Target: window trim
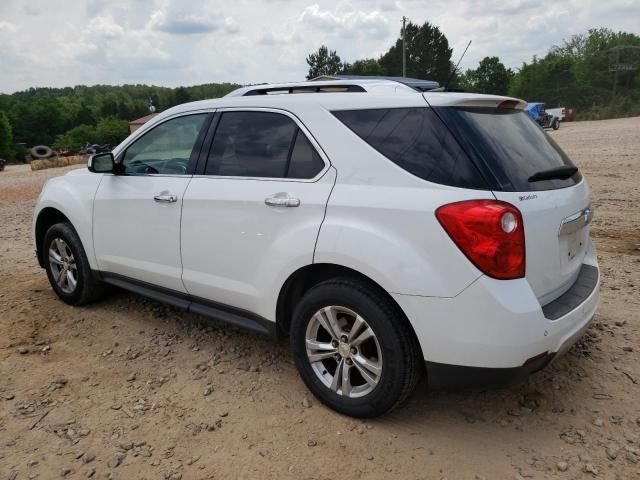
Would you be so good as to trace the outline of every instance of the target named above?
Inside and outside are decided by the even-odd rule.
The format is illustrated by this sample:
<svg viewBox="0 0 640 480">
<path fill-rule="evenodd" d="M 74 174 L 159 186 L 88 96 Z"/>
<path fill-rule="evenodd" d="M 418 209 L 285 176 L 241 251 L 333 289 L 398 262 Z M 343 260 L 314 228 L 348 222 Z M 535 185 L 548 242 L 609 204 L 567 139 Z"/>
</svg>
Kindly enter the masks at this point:
<svg viewBox="0 0 640 480">
<path fill-rule="evenodd" d="M 209 131 L 205 138 L 206 140 L 201 149 L 196 170 L 193 176 L 195 178 L 225 179 L 236 180 L 283 181 L 287 182 L 310 183 L 314 183 L 321 179 L 331 167 L 331 163 L 328 157 L 315 138 L 306 126 L 296 115 L 289 111 L 277 108 L 249 107 L 226 107 L 224 108 L 216 109 L 214 118 L 209 127 Z M 293 144 L 299 132 L 303 132 L 324 164 L 323 168 L 312 178 L 307 179 L 303 178 L 263 177 L 235 176 L 215 175 L 205 174 L 208 160 L 220 119 L 225 112 L 265 112 L 285 115 L 291 119 L 295 124 L 298 127 L 290 148 L 293 148 Z"/>
<path fill-rule="evenodd" d="M 194 144 L 187 166 L 187 171 L 183 174 L 149 173 L 136 174 L 126 173 L 118 173 L 119 176 L 140 177 L 192 177 L 196 171 L 198 160 L 200 156 L 208 130 L 214 116 L 215 109 L 198 110 L 182 112 L 169 116 L 154 124 L 149 126 L 139 133 L 133 132 L 136 134 L 129 137 L 127 143 L 122 146 L 115 159 L 116 163 L 120 163 L 123 161 L 127 151 L 133 144 L 158 127 L 168 122 L 179 118 L 196 115 L 205 115 L 204 121 Z"/>
</svg>

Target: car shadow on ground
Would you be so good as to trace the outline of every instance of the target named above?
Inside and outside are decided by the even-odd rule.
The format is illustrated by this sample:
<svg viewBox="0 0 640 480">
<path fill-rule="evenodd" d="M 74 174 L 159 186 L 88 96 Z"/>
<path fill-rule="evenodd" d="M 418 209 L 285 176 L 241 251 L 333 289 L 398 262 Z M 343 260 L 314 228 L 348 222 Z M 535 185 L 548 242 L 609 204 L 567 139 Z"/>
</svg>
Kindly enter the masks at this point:
<svg viewBox="0 0 640 480">
<path fill-rule="evenodd" d="M 429 388 L 425 372 L 415 391 L 406 403 L 390 413 L 368 422 L 386 427 L 413 430 L 435 425 L 446 420 L 450 426 L 474 429 L 479 426 L 493 426 L 498 429 L 510 428 L 520 430 L 536 424 L 546 416 L 569 413 L 582 406 L 576 393 L 583 377 L 583 369 L 590 364 L 590 345 L 588 332 L 569 353 L 557 359 L 544 369 L 532 375 L 527 381 L 520 384 L 439 390 Z M 241 329 L 219 321 L 188 312 L 116 289 L 109 296 L 105 309 L 110 310 L 116 305 L 125 305 L 130 314 L 137 317 L 146 313 L 163 320 L 164 327 L 154 324 L 156 332 L 173 330 L 171 322 L 183 333 L 202 332 L 198 342 L 204 352 L 219 341 L 219 337 L 223 334 L 225 350 L 237 352 L 244 351 L 254 364 L 259 364 L 264 354 L 275 355 L 275 366 L 286 373 L 277 382 L 287 392 L 293 387 L 286 387 L 287 382 L 297 382 L 296 388 L 306 390 L 295 370 L 287 338 L 272 339 L 267 336 Z M 326 408 L 327 414 L 342 416 Z M 572 393 L 568 396 L 564 396 L 564 391 Z M 261 375 L 270 375 L 268 370 Z"/>
</svg>

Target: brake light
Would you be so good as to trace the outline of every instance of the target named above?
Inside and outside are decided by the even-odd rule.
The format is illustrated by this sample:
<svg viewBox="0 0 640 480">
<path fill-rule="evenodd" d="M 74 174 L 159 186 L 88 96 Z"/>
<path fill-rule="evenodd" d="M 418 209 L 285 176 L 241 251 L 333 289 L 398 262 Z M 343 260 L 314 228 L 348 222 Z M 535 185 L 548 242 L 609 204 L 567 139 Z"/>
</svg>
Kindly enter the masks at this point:
<svg viewBox="0 0 640 480">
<path fill-rule="evenodd" d="M 493 200 L 472 200 L 447 204 L 437 209 L 435 213 L 438 220 L 452 240 L 477 268 L 489 276 L 498 279 L 513 279 L 525 277 L 525 245 L 523 221 L 520 211 L 514 206 L 505 202 Z"/>
<path fill-rule="evenodd" d="M 520 103 L 519 101 L 515 100 L 504 100 L 498 104 L 497 108 L 502 109 L 516 109 Z"/>
</svg>

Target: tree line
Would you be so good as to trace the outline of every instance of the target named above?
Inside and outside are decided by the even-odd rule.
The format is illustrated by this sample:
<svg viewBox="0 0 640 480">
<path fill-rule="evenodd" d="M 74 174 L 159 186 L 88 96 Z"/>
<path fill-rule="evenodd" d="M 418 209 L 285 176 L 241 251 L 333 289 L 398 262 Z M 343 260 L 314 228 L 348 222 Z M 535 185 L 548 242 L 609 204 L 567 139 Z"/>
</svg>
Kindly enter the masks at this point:
<svg viewBox="0 0 640 480">
<path fill-rule="evenodd" d="M 110 86 L 106 85 L 68 87 L 64 88 L 32 88 L 9 95 L 0 93 L 0 158 L 22 160 L 25 154 L 21 145 L 32 146 L 42 144 L 60 148 L 78 149 L 88 143 L 116 145 L 129 134 L 128 122 L 132 120 L 149 114 L 150 103 L 160 112 L 180 103 L 224 96 L 241 85 L 227 83 L 213 83 L 195 86 L 171 88 L 143 85 Z"/>
<path fill-rule="evenodd" d="M 613 31 L 605 27 L 573 36 L 558 46 L 552 46 L 544 57 L 534 56 L 530 63 L 525 62 L 515 71 L 505 66 L 497 56 L 487 56 L 480 61 L 478 66 L 456 74 L 448 87 L 470 92 L 513 96 L 532 102 L 544 102 L 549 107 L 563 106 L 576 108 L 580 119 L 593 119 L 640 115 L 640 36 L 630 33 Z M 449 79 L 454 69 L 452 50 L 446 37 L 439 28 L 428 23 L 420 25 L 408 24 L 405 31 L 406 53 L 406 76 L 437 81 L 442 85 Z M 344 63 L 337 52 L 324 45 L 306 57 L 309 68 L 307 80 L 323 75 L 347 74 L 397 76 L 402 75 L 402 40 L 400 36 L 391 48 L 378 58 L 366 58 Z"/>
</svg>

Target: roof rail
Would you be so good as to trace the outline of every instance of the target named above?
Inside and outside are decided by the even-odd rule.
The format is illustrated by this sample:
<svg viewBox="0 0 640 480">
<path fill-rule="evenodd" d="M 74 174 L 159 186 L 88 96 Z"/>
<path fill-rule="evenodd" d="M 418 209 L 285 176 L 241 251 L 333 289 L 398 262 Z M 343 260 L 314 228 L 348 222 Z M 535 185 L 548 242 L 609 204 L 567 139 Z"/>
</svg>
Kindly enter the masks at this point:
<svg viewBox="0 0 640 480">
<path fill-rule="evenodd" d="M 395 80 L 379 77 L 370 77 L 354 76 L 350 79 L 327 78 L 324 82 L 320 77 L 311 81 L 273 84 L 263 84 L 241 87 L 227 94 L 226 97 L 254 96 L 280 94 L 317 93 L 366 92 L 371 93 L 413 93 L 417 91 L 425 91 L 438 86 L 437 82 L 418 81 L 426 84 L 424 90 L 419 89 Z"/>
<path fill-rule="evenodd" d="M 393 76 L 377 76 L 355 75 L 347 75 L 338 74 L 334 75 L 322 75 L 311 79 L 311 82 L 318 81 L 323 81 L 340 80 L 344 81 L 349 80 L 353 81 L 362 80 L 383 80 L 395 82 L 402 84 L 420 92 L 432 91 L 441 87 L 437 81 L 426 80 L 407 77 Z"/>
<path fill-rule="evenodd" d="M 243 93 L 242 96 L 268 95 L 273 94 L 323 93 L 350 92 L 367 92 L 362 86 L 353 84 L 341 84 L 339 85 L 309 85 L 281 86 L 275 87 L 271 86 L 267 86 L 263 88 L 258 87 L 250 89 Z"/>
</svg>

